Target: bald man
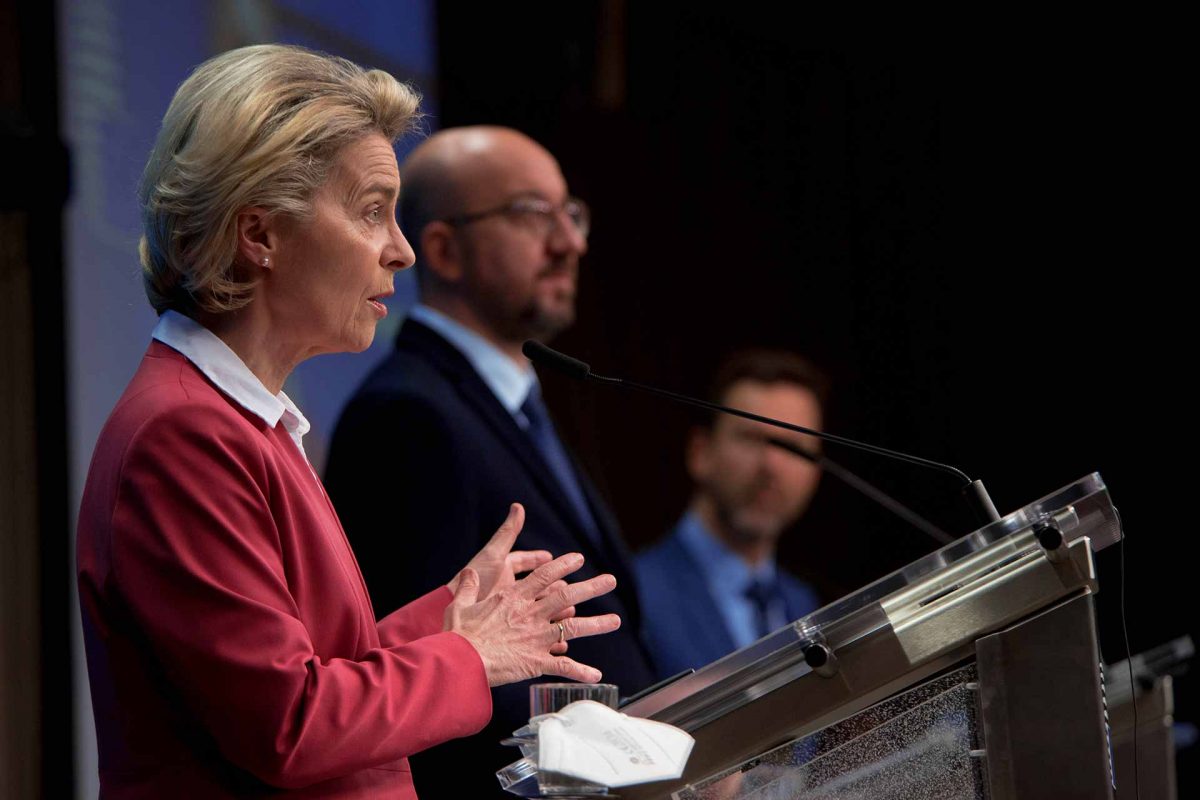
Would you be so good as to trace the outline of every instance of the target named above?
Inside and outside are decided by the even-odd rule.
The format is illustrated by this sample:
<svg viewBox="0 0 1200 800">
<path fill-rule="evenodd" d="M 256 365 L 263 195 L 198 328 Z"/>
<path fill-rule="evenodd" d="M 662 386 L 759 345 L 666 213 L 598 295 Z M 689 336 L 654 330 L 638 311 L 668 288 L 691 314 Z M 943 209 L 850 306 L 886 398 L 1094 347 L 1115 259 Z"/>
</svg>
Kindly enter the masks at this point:
<svg viewBox="0 0 1200 800">
<path fill-rule="evenodd" d="M 603 639 L 571 641 L 571 656 L 596 667 L 627 696 L 653 682 L 654 671 L 639 635 L 641 621 L 630 563 L 611 514 L 558 435 L 542 403 L 536 374 L 519 350 L 526 339 L 546 341 L 573 323 L 580 258 L 586 253 L 589 216 L 585 203 L 571 196 L 556 159 L 540 145 L 517 131 L 492 126 L 442 130 L 418 146 L 402 166 L 401 224 L 416 250 L 420 302 L 402 323 L 393 354 L 370 375 L 343 412 L 332 443 L 325 483 L 356 552 L 379 617 L 444 582 L 490 537 L 514 500 L 525 505 L 527 520 L 518 545 L 523 549 L 582 553 L 587 560 L 577 579 L 609 571 L 618 578 L 617 590 L 588 604 L 587 614 L 619 613 L 623 628 Z M 528 720 L 527 684 L 493 689 L 493 722 L 480 735 L 428 751 L 412 759 L 421 798 L 503 797 L 493 771 L 519 758 L 519 751 L 497 743 Z"/>
</svg>

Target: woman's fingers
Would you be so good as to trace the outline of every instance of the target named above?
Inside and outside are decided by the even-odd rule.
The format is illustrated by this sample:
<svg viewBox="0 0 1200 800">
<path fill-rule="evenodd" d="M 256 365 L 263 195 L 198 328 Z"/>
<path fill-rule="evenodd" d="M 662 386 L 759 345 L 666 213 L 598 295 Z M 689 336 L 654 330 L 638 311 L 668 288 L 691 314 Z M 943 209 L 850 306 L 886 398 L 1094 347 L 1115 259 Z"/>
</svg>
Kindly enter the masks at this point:
<svg viewBox="0 0 1200 800">
<path fill-rule="evenodd" d="M 550 636 L 552 640 L 549 650 L 550 655 L 561 655 L 567 652 L 569 640 L 589 636 L 600 635 L 617 630 L 621 624 L 620 616 L 614 614 L 592 617 L 564 619 L 560 621 L 552 621 L 550 628 Z"/>
<path fill-rule="evenodd" d="M 599 683 L 603 676 L 600 670 L 577 662 L 564 656 L 550 656 L 542 662 L 541 667 L 542 674 L 557 676 L 586 683 Z"/>
<path fill-rule="evenodd" d="M 584 637 L 604 634 L 617 630 L 621 624 L 621 620 L 618 614 L 607 614 L 593 617 L 578 617 L 564 620 L 554 625 L 557 631 L 557 625 L 563 625 L 564 639 L 569 640 Z"/>
<path fill-rule="evenodd" d="M 587 580 L 565 586 L 547 594 L 535 602 L 548 619 L 553 619 L 563 610 L 612 591 L 616 585 L 616 578 L 610 574 L 604 574 Z"/>
<path fill-rule="evenodd" d="M 570 639 L 603 634 L 617 629 L 622 621 L 614 614 L 580 618 L 576 614 L 577 605 L 613 590 L 617 580 L 608 573 L 572 584 L 564 579 L 584 564 L 583 556 L 575 552 L 547 561 L 549 554 L 540 550 L 506 554 L 505 564 L 510 568 L 533 567 L 529 575 L 511 586 L 489 595 L 486 602 L 471 603 L 480 593 L 481 580 L 478 571 L 469 567 L 460 574 L 455 598 L 447 610 L 446 629 L 458 631 L 475 646 L 483 661 L 490 685 L 497 686 L 542 674 L 595 683 L 602 677 L 598 670 L 565 657 Z M 520 506 L 515 505 L 504 527 L 521 522 Z M 512 539 L 505 539 L 499 531 L 487 547 L 504 546 Z"/>
<path fill-rule="evenodd" d="M 528 572 L 552 560 L 553 556 L 549 551 L 539 550 L 537 551 L 513 551 L 507 557 L 507 564 L 514 575 Z"/>
<path fill-rule="evenodd" d="M 565 580 L 558 580 L 540 592 L 535 598 L 535 600 L 541 600 L 551 594 L 563 590 L 569 585 Z"/>
<path fill-rule="evenodd" d="M 524 524 L 525 515 L 523 505 L 514 502 L 510 507 L 507 517 L 483 549 L 508 553 L 511 549 Z"/>
<path fill-rule="evenodd" d="M 545 594 L 549 587 L 560 581 L 568 575 L 578 570 L 585 563 L 582 555 L 578 553 L 569 553 L 559 557 L 534 569 L 528 576 L 517 582 L 516 587 L 519 593 L 531 599 L 535 599 Z"/>
</svg>

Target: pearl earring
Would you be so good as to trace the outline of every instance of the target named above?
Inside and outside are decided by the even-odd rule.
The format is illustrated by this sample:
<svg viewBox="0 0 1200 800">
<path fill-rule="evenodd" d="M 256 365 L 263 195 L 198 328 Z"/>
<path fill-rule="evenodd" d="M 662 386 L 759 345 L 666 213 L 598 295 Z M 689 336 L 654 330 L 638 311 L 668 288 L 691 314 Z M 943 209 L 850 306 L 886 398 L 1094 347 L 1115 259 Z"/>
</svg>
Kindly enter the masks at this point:
<svg viewBox="0 0 1200 800">
<path fill-rule="evenodd" d="M 261 261 L 261 265 L 265 268 L 269 267 L 270 263 L 270 257 L 263 257 Z"/>
</svg>

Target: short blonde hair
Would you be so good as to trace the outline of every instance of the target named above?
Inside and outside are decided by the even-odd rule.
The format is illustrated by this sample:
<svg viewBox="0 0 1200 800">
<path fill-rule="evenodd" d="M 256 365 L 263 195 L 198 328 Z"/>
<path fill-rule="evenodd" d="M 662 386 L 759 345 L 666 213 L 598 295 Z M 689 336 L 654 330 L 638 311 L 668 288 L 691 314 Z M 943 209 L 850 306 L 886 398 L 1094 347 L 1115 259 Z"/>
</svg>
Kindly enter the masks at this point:
<svg viewBox="0 0 1200 800">
<path fill-rule="evenodd" d="M 344 59 L 294 46 L 256 45 L 229 51 L 202 64 L 181 84 L 171 103 L 144 172 L 139 190 L 144 232 L 139 244 L 145 290 L 155 311 L 199 309 L 217 314 L 246 306 L 257 280 L 235 265 L 238 211 L 252 205 L 303 219 L 311 214 L 311 201 L 344 146 L 375 131 L 393 142 L 413 126 L 420 97 L 414 90 L 381 70 L 366 70 Z"/>
</svg>

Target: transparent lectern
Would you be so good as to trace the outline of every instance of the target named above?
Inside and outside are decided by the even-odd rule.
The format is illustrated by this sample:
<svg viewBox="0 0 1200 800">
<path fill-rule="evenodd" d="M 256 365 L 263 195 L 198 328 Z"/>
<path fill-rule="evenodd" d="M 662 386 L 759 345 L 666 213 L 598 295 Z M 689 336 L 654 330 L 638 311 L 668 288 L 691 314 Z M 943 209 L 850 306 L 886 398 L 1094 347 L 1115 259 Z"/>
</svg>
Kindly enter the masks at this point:
<svg viewBox="0 0 1200 800">
<path fill-rule="evenodd" d="M 624 706 L 624 713 L 671 723 L 691 733 L 697 741 L 682 779 L 620 789 L 620 797 L 636 800 L 802 800 L 964 798 L 1017 799 L 1112 798 L 1114 785 L 1092 596 L 1097 587 L 1092 553 L 1121 539 L 1119 520 L 1100 476 L 1094 473 L 730 655 Z M 536 770 L 519 762 L 500 774 L 502 783 L 514 794 L 537 796 Z"/>
</svg>

